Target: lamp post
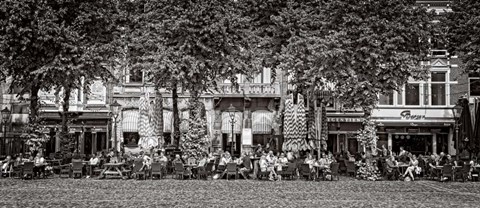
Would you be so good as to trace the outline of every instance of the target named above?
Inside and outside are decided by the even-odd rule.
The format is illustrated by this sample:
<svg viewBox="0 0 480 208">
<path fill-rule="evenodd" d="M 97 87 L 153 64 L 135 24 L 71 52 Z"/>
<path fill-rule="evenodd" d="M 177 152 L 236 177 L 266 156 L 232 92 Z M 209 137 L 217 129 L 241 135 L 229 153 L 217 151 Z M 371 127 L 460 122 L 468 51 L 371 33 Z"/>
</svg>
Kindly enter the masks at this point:
<svg viewBox="0 0 480 208">
<path fill-rule="evenodd" d="M 117 120 L 120 110 L 121 106 L 116 99 L 114 103 L 110 105 L 110 109 L 113 117 L 114 127 L 114 153 L 116 157 L 117 155 Z"/>
<path fill-rule="evenodd" d="M 235 143 L 234 138 L 234 124 L 236 123 L 235 116 L 236 110 L 232 103 L 229 108 L 228 106 L 227 112 L 229 113 L 231 126 L 232 130 L 231 139 L 232 139 L 231 146 L 231 154 L 233 158 L 234 151 L 234 147 Z"/>
<path fill-rule="evenodd" d="M 11 112 L 6 106 L 1 112 L 4 129 L 3 134 L 3 148 L 2 153 L 6 153 L 7 148 L 6 147 L 6 137 L 7 123 L 10 117 L 11 113 Z"/>
<path fill-rule="evenodd" d="M 453 116 L 455 120 L 455 130 L 456 138 L 455 142 L 456 146 L 456 158 L 458 161 L 459 157 L 459 133 L 458 135 L 459 129 L 459 120 L 463 110 L 463 107 L 457 103 L 452 109 Z"/>
</svg>

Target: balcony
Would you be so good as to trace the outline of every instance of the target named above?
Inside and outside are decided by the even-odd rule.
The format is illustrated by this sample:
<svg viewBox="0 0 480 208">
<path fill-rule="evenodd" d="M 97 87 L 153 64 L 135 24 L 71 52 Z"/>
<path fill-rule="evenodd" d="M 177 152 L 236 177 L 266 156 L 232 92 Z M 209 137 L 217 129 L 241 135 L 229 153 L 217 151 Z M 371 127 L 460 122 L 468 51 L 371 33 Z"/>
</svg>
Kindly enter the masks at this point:
<svg viewBox="0 0 480 208">
<path fill-rule="evenodd" d="M 280 83 L 239 83 L 238 90 L 232 87 L 231 83 L 221 83 L 218 87 L 218 91 L 214 95 L 219 95 L 227 97 L 243 97 L 244 94 L 250 97 L 279 97 L 281 94 L 280 87 Z"/>
</svg>

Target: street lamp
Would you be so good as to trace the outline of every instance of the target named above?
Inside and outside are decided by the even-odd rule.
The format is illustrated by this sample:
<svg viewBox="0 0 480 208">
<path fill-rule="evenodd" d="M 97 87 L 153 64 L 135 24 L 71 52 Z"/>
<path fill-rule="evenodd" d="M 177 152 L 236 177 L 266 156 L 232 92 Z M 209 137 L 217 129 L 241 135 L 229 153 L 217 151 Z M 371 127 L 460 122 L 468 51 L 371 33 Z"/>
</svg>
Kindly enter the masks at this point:
<svg viewBox="0 0 480 208">
<path fill-rule="evenodd" d="M 3 138 L 3 148 L 2 153 L 6 153 L 6 137 L 7 123 L 10 117 L 11 113 L 11 112 L 6 106 L 1 112 L 3 124 L 4 125 Z"/>
<path fill-rule="evenodd" d="M 233 158 L 234 150 L 235 141 L 234 138 L 234 125 L 236 122 L 235 118 L 236 108 L 235 108 L 232 103 L 227 109 L 228 114 L 229 112 L 231 126 L 232 130 L 231 139 L 232 139 L 231 146 L 231 154 Z"/>
<path fill-rule="evenodd" d="M 453 116 L 455 120 L 455 125 L 456 143 L 456 158 L 458 161 L 459 157 L 459 136 L 458 131 L 459 133 L 459 120 L 463 110 L 463 107 L 457 103 L 452 109 Z"/>
<path fill-rule="evenodd" d="M 117 101 L 116 99 L 114 103 L 110 105 L 110 109 L 113 116 L 114 128 L 114 153 L 116 157 L 117 155 L 117 119 L 119 115 L 121 106 Z"/>
</svg>

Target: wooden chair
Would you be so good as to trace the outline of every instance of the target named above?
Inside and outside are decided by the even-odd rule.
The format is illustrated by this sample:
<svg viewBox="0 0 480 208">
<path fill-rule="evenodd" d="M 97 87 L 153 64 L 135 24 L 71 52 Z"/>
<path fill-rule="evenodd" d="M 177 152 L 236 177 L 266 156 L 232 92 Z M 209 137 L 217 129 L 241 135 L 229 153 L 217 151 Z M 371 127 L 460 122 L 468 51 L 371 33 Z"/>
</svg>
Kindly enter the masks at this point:
<svg viewBox="0 0 480 208">
<path fill-rule="evenodd" d="M 34 163 L 32 162 L 25 162 L 23 168 L 23 174 L 22 179 L 28 178 L 28 176 L 30 176 L 32 180 L 33 178 L 34 180 Z"/>
<path fill-rule="evenodd" d="M 179 162 L 180 163 L 175 163 L 175 174 L 177 178 L 178 179 L 179 179 L 183 180 L 184 176 L 188 176 L 191 180 L 191 176 L 185 169 L 184 164 Z"/>
<path fill-rule="evenodd" d="M 451 165 L 444 165 L 442 169 L 442 175 L 441 180 L 444 181 L 443 178 L 448 178 L 453 179 L 453 166 Z"/>
<path fill-rule="evenodd" d="M 237 165 L 236 163 L 228 163 L 227 166 L 227 180 L 229 180 L 229 176 L 232 175 L 234 175 L 236 180 L 238 178 Z"/>
<path fill-rule="evenodd" d="M 151 164 L 151 178 L 153 181 L 153 177 L 154 175 L 158 175 L 158 179 L 161 179 L 162 177 L 162 167 L 160 163 L 156 162 L 155 162 Z"/>
<path fill-rule="evenodd" d="M 353 175 L 355 178 L 356 174 L 356 170 L 355 163 L 352 161 L 346 161 L 347 171 L 347 175 Z"/>
<path fill-rule="evenodd" d="M 327 173 L 327 175 L 329 174 L 331 175 L 331 179 L 333 182 L 333 180 L 336 175 L 338 181 L 339 179 L 339 165 L 341 164 L 337 163 L 331 163 L 330 166 L 330 173 Z M 324 177 L 325 179 L 325 176 Z"/>
<path fill-rule="evenodd" d="M 282 178 L 289 179 L 293 179 L 294 174 L 295 176 L 296 170 L 296 164 L 294 163 L 288 163 L 287 165 L 287 169 L 283 171 L 282 172 L 281 174 Z"/>
<path fill-rule="evenodd" d="M 208 162 L 205 168 L 205 169 L 207 173 L 207 177 L 212 175 L 213 173 L 212 168 L 213 170 L 214 164 L 213 162 Z"/>
<path fill-rule="evenodd" d="M 81 162 L 72 162 L 72 171 L 73 177 L 74 179 L 77 175 L 78 174 L 79 174 L 81 179 L 83 176 L 83 163 Z"/>
<path fill-rule="evenodd" d="M 311 170 L 309 164 L 305 164 L 305 163 L 301 165 L 300 172 L 300 176 L 302 177 L 306 177 L 308 181 L 309 180 L 312 180 L 314 175 Z"/>
<path fill-rule="evenodd" d="M 132 159 L 131 161 L 127 161 L 124 166 L 123 165 L 121 172 L 122 170 L 122 175 L 127 176 L 129 178 L 131 178 L 131 176 L 133 168 L 132 169 L 134 162 Z"/>
<path fill-rule="evenodd" d="M 23 174 L 23 168 L 20 166 L 13 166 L 12 169 L 10 176 L 16 178 L 14 177 L 22 178 Z"/>
<path fill-rule="evenodd" d="M 456 179 L 461 178 L 463 183 L 464 182 L 468 179 L 468 176 L 470 171 L 471 165 L 469 164 L 464 164 L 461 168 L 457 169 L 455 176 L 455 180 L 458 180 Z"/>
<path fill-rule="evenodd" d="M 143 166 L 143 162 L 141 161 L 136 161 L 135 160 L 133 169 L 132 174 L 135 174 L 135 178 L 138 179 L 140 179 L 142 176 L 145 181 L 146 179 L 146 175 L 144 170 L 141 170 L 141 169 Z"/>
<path fill-rule="evenodd" d="M 60 166 L 60 173 L 59 177 L 62 178 L 62 176 L 66 175 L 67 178 L 71 177 L 70 176 L 71 170 L 71 166 L 67 164 L 65 165 Z"/>
</svg>

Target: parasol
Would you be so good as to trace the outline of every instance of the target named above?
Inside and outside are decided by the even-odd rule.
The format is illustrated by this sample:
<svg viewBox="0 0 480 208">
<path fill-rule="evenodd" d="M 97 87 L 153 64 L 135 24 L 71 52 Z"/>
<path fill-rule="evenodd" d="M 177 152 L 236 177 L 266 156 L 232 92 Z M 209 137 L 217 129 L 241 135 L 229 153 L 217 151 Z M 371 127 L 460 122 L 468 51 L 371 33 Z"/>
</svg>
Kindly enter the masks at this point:
<svg viewBox="0 0 480 208">
<path fill-rule="evenodd" d="M 151 106 L 149 100 L 148 93 L 145 93 L 145 96 L 140 98 L 140 103 L 139 110 L 140 116 L 138 124 L 138 130 L 140 138 L 139 141 L 138 145 L 143 149 L 149 149 L 158 146 L 158 141 L 154 134 L 154 129 L 153 129 L 151 124 L 150 119 Z"/>
</svg>

